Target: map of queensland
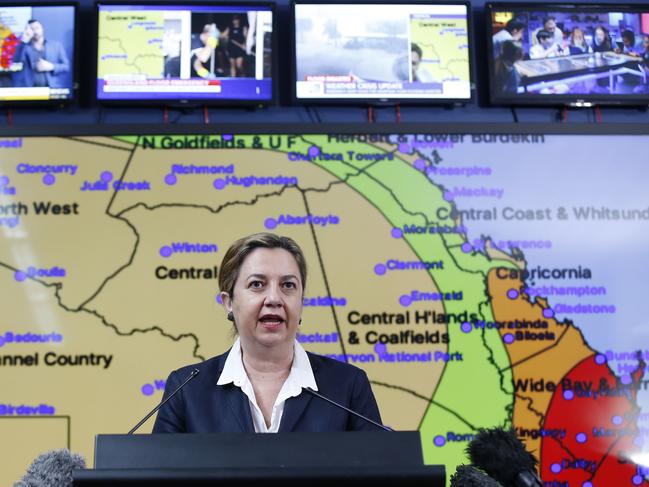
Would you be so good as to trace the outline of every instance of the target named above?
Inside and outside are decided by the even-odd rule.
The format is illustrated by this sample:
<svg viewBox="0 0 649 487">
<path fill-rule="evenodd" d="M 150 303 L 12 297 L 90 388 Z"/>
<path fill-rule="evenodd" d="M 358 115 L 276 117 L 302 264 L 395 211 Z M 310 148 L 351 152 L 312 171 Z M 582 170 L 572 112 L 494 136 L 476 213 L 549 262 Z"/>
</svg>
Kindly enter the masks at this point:
<svg viewBox="0 0 649 487">
<path fill-rule="evenodd" d="M 0 274 L 3 313 L 0 325 L 0 382 L 5 392 L 0 405 L 0 434 L 29 437 L 29 444 L 0 446 L 7 468 L 0 475 L 3 484 L 16 481 L 33 457 L 50 448 L 68 447 L 91 460 L 95 433 L 124 433 L 160 400 L 168 372 L 226 351 L 235 338 L 217 298 L 219 265 L 227 246 L 243 235 L 267 230 L 295 238 L 304 249 L 309 268 L 299 340 L 307 350 L 357 365 L 367 371 L 385 423 L 398 430 L 420 430 L 426 462 L 446 465 L 449 474 L 467 460 L 463 451 L 480 427 L 512 427 L 539 461 L 539 471 L 547 486 L 645 485 L 644 448 L 649 417 L 646 370 L 647 335 L 640 291 L 645 273 L 649 206 L 643 186 L 649 171 L 642 161 L 616 159 L 615 148 L 624 145 L 630 154 L 646 154 L 647 137 L 508 135 L 211 134 L 207 135 L 20 138 L 0 140 Z"/>
<path fill-rule="evenodd" d="M 162 78 L 164 74 L 164 55 L 162 49 L 162 40 L 164 28 L 164 15 L 163 11 L 147 10 L 143 11 L 126 10 L 122 11 L 101 11 L 99 24 L 105 32 L 100 31 L 98 38 L 98 57 L 101 62 L 98 63 L 98 78 L 105 79 L 114 76 L 142 75 L 148 78 Z"/>
</svg>

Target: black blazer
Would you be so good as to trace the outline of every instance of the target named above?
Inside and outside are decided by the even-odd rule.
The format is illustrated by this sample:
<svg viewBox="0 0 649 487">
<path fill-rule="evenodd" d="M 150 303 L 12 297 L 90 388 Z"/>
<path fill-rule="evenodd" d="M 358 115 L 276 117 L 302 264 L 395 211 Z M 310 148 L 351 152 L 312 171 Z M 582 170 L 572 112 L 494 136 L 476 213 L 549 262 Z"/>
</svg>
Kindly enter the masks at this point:
<svg viewBox="0 0 649 487">
<path fill-rule="evenodd" d="M 152 433 L 205 433 L 228 432 L 255 432 L 248 397 L 235 384 L 216 385 L 223 369 L 228 352 L 198 364 L 181 368 L 171 373 L 166 383 L 164 398 L 176 389 L 190 374 L 194 368 L 200 369 L 200 373 L 166 404 L 159 410 Z M 379 410 L 366 373 L 357 367 L 318 355 L 307 352 L 318 388 L 321 394 L 377 422 L 381 422 Z M 330 431 L 376 430 L 376 426 L 366 422 L 302 390 L 300 395 L 286 400 L 278 432 L 305 431 L 317 432 Z"/>
</svg>

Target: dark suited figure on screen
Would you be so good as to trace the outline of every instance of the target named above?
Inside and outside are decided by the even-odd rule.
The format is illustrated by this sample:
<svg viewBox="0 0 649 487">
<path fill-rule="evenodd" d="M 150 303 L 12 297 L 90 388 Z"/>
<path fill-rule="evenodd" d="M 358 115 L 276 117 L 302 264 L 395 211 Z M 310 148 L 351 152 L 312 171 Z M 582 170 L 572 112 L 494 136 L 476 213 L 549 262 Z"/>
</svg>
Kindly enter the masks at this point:
<svg viewBox="0 0 649 487">
<path fill-rule="evenodd" d="M 197 365 L 185 367 L 171 373 L 166 383 L 165 398 L 197 367 L 201 373 L 159 410 L 153 433 L 266 432 L 376 430 L 375 426 L 365 422 L 304 391 L 308 387 L 377 422 L 381 422 L 377 404 L 365 372 L 351 365 L 306 352 L 296 339 L 301 317 L 307 268 L 303 253 L 292 239 L 268 233 L 260 233 L 237 240 L 226 253 L 219 271 L 220 295 L 229 320 L 233 321 L 239 336 L 229 351 Z"/>
<path fill-rule="evenodd" d="M 497 59 L 495 64 L 494 83 L 496 89 L 504 93 L 513 94 L 517 93 L 521 82 L 521 78 L 514 65 L 518 61 L 523 59 L 524 55 L 521 43 L 513 40 L 507 40 L 502 43 L 501 48 L 501 54 Z"/>
<path fill-rule="evenodd" d="M 40 87 L 63 88 L 65 84 L 63 74 L 70 70 L 69 62 L 63 46 L 60 42 L 53 40 L 46 40 L 43 26 L 40 21 L 33 19 L 28 21 L 21 39 L 20 54 L 16 53 L 17 61 L 23 63 L 23 68 L 14 78 L 15 86 L 26 87 Z"/>
</svg>

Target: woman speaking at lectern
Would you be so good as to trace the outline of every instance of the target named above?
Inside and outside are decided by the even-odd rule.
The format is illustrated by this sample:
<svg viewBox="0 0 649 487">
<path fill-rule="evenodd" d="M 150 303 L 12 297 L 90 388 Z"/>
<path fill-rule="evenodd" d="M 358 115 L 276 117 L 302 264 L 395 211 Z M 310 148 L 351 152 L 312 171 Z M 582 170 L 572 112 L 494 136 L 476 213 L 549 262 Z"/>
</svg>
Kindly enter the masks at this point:
<svg viewBox="0 0 649 487">
<path fill-rule="evenodd" d="M 269 432 L 377 430 L 375 426 L 302 389 L 309 388 L 350 409 L 380 423 L 378 407 L 365 372 L 351 365 L 306 352 L 295 338 L 300 325 L 307 269 L 303 252 L 292 239 L 269 233 L 260 233 L 237 240 L 225 254 L 219 273 L 220 295 L 229 320 L 234 322 L 238 337 L 229 351 L 199 364 L 182 368 L 171 373 L 166 383 L 165 399 L 196 370 L 201 372 L 185 386 L 160 409 L 153 429 L 154 433 Z"/>
</svg>

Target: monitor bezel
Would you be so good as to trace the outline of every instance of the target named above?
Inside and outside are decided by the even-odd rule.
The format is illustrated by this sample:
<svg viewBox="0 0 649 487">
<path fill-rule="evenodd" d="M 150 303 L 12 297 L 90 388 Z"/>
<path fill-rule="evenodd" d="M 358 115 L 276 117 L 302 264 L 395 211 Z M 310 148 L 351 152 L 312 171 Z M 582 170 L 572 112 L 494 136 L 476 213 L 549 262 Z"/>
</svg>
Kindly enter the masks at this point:
<svg viewBox="0 0 649 487">
<path fill-rule="evenodd" d="M 290 72 L 291 80 L 291 99 L 293 104 L 302 106 L 311 105 L 365 106 L 389 106 L 394 105 L 413 106 L 463 106 L 475 101 L 474 50 L 474 37 L 471 5 L 469 1 L 427 1 L 423 0 L 403 1 L 375 0 L 376 1 L 360 0 L 349 1 L 341 0 L 291 0 L 290 9 L 291 68 Z M 296 37 L 296 20 L 295 9 L 297 4 L 334 5 L 395 5 L 458 5 L 465 6 L 467 14 L 467 28 L 470 94 L 468 98 L 401 98 L 397 97 L 375 98 L 360 96 L 356 98 L 298 98 L 297 93 L 297 60 Z"/>
<path fill-rule="evenodd" d="M 487 73 L 488 77 L 487 81 L 490 105 L 497 106 L 527 106 L 550 107 L 573 107 L 586 108 L 598 106 L 645 107 L 649 105 L 649 94 L 631 95 L 581 94 L 525 95 L 521 94 L 510 96 L 496 93 L 494 88 L 495 61 L 493 57 L 492 20 L 494 11 L 505 10 L 510 10 L 550 12 L 566 12 L 605 13 L 610 12 L 633 13 L 649 13 L 649 4 L 620 5 L 616 4 L 598 3 L 573 4 L 559 3 L 540 3 L 504 2 L 488 2 L 485 6 L 485 10 L 487 58 L 488 68 Z"/>
<path fill-rule="evenodd" d="M 96 0 L 94 6 L 94 14 L 95 18 L 93 39 L 94 43 L 93 97 L 94 103 L 103 106 L 122 106 L 187 108 L 204 107 L 267 107 L 276 104 L 278 89 L 278 62 L 277 7 L 275 2 L 263 0 L 259 1 L 207 1 L 195 0 L 184 3 L 171 0 L 145 1 Z M 188 99 L 181 96 L 174 98 L 156 98 L 155 96 L 147 97 L 145 92 L 142 98 L 126 98 L 110 99 L 100 98 L 97 91 L 98 67 L 99 9 L 100 5 L 137 6 L 158 6 L 163 7 L 167 6 L 192 7 L 196 6 L 215 7 L 260 7 L 269 8 L 272 14 L 271 59 L 271 98 L 266 100 L 256 100 L 217 98 L 194 98 Z"/>
<path fill-rule="evenodd" d="M 75 1 L 71 1 L 21 2 L 17 2 L 3 3 L 2 7 L 73 7 L 73 50 L 71 62 L 72 81 L 71 86 L 71 90 L 68 98 L 62 99 L 35 100 L 31 99 L 27 100 L 4 100 L 0 99 L 0 108 L 6 108 L 11 109 L 25 107 L 48 107 L 52 108 L 59 107 L 66 107 L 78 102 L 80 82 L 79 52 L 80 48 L 79 21 L 79 2 Z"/>
</svg>

